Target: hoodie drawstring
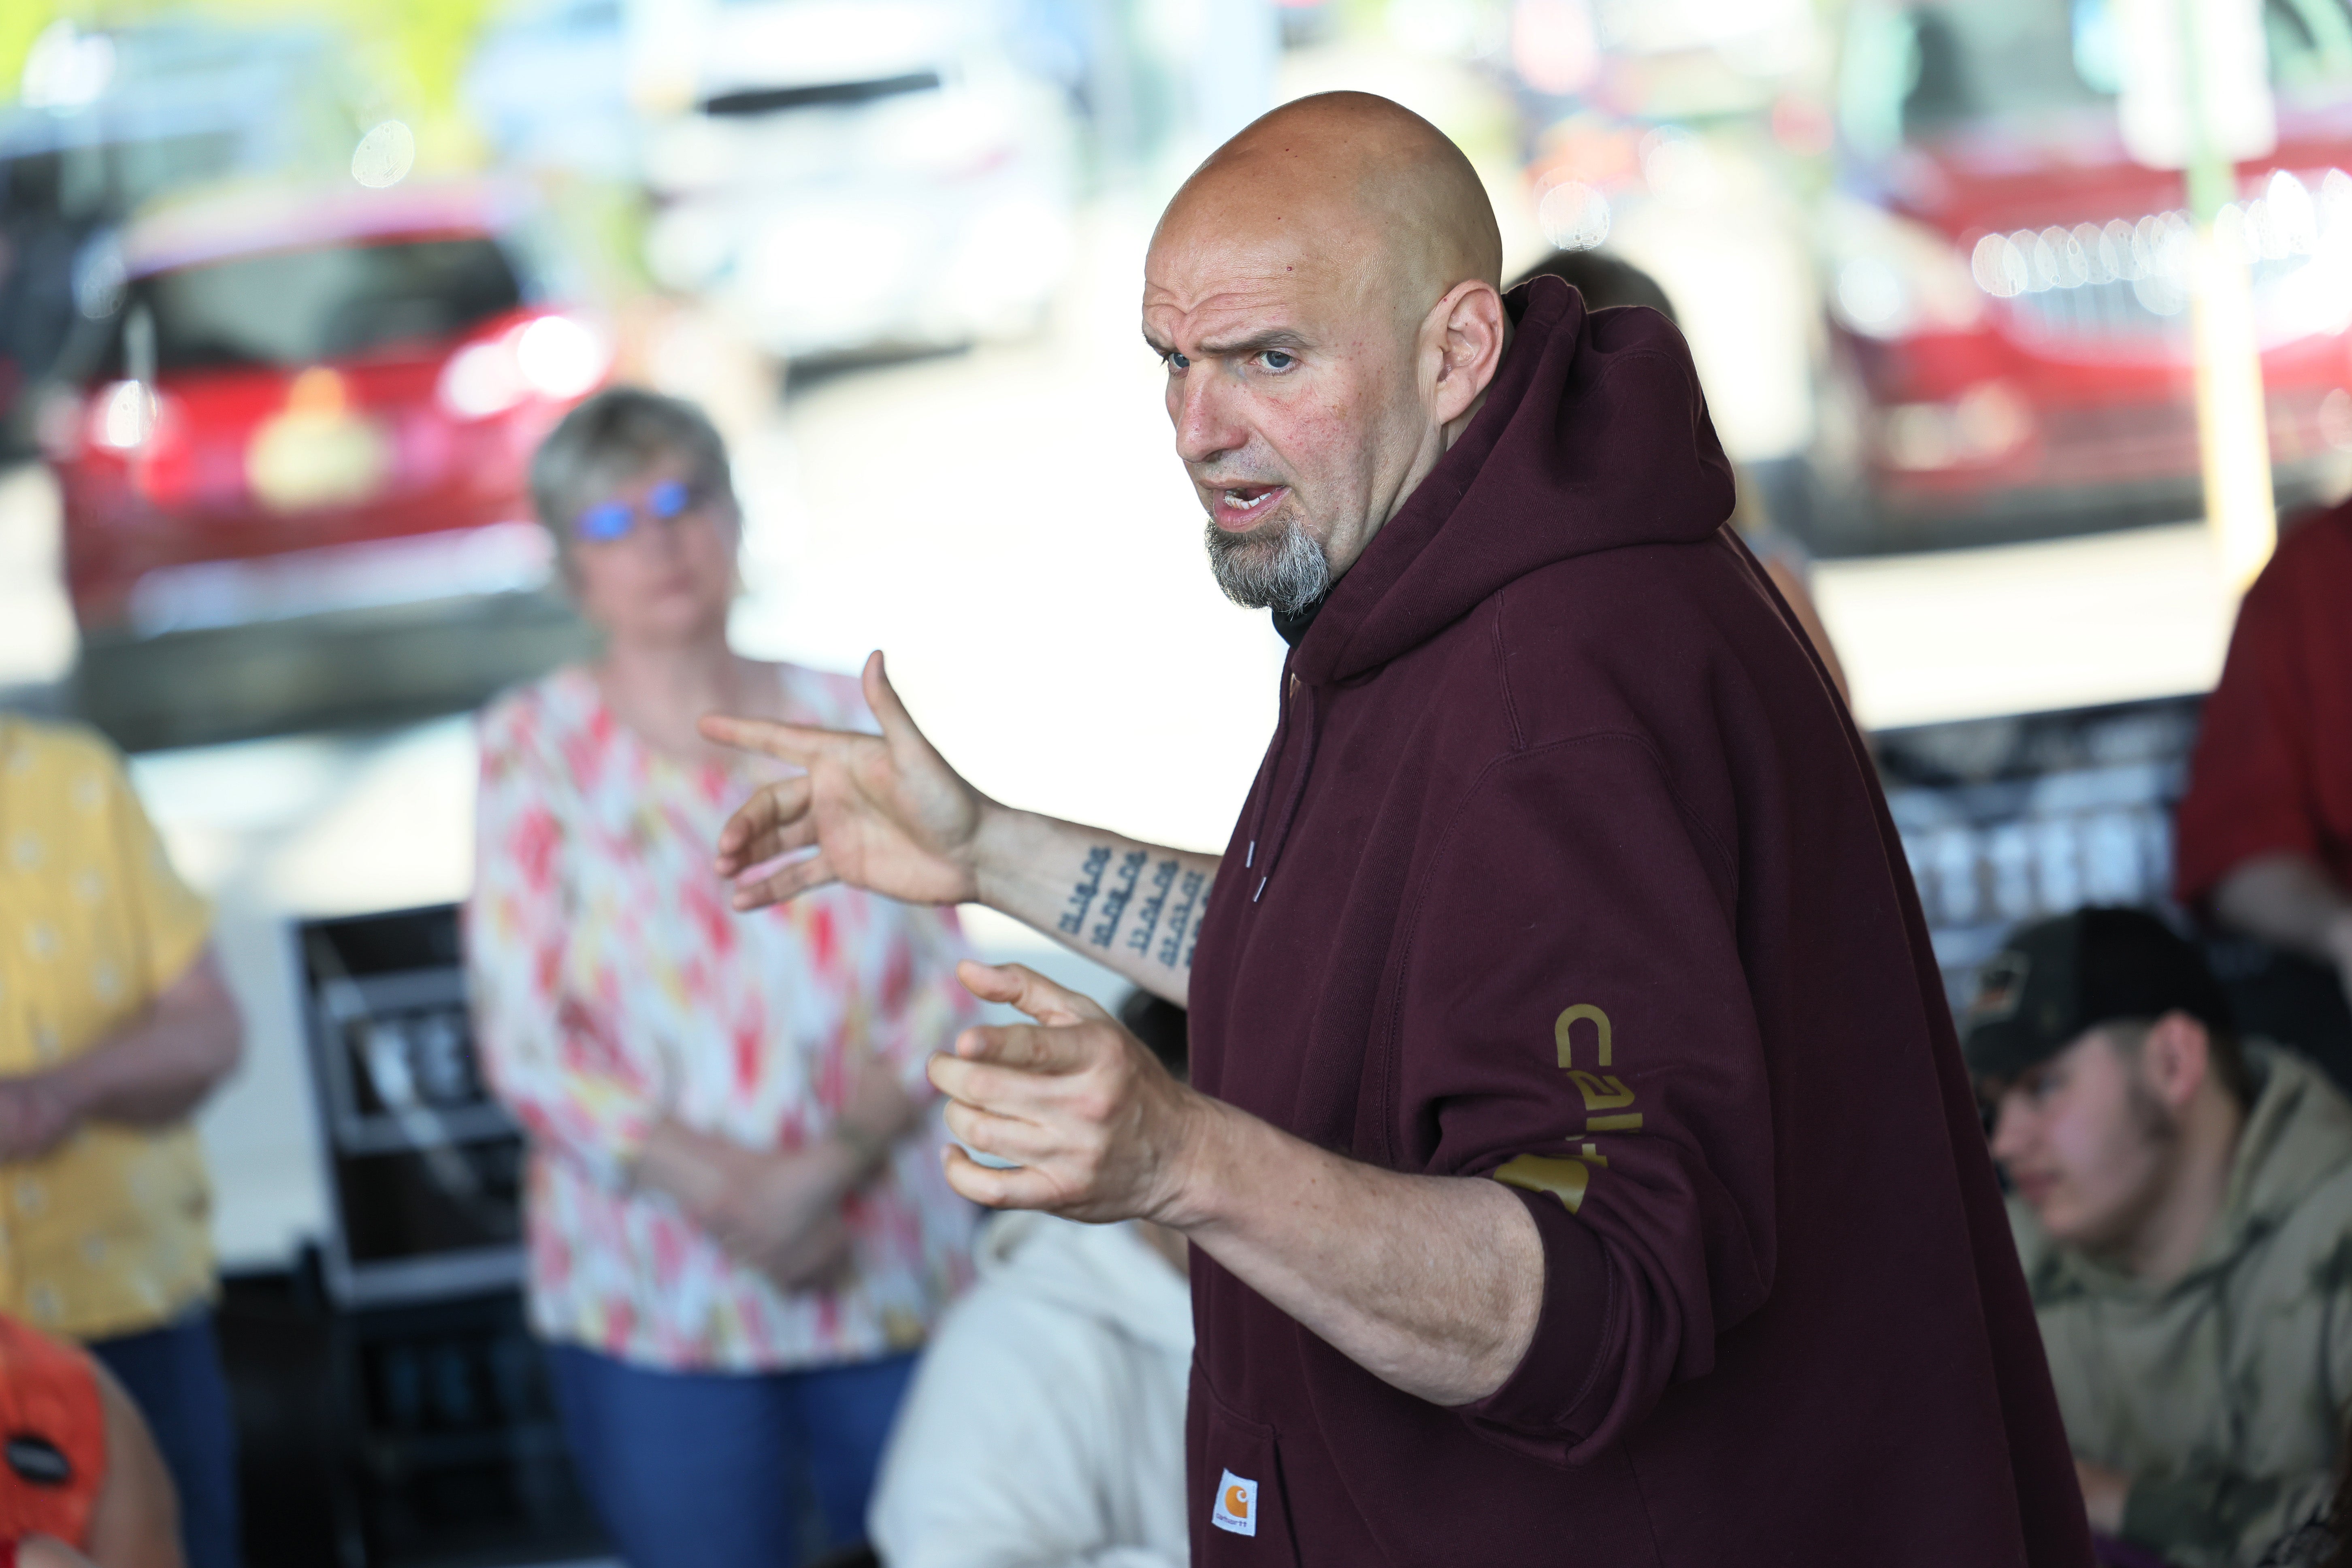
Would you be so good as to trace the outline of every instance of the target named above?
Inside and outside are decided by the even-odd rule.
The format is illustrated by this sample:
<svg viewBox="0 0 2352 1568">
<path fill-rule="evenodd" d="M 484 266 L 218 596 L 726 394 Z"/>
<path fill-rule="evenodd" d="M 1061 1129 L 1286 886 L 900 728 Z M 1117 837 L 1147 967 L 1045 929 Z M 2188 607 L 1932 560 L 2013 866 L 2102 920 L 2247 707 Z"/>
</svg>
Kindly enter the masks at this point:
<svg viewBox="0 0 2352 1568">
<path fill-rule="evenodd" d="M 1266 807 L 1287 746 L 1294 704 L 1303 700 L 1307 710 L 1303 722 L 1304 751 L 1268 848 L 1258 883 L 1250 899 L 1255 904 L 1263 894 L 1299 808 L 1315 758 L 1318 728 L 1312 687 L 1293 674 L 1290 679 L 1278 724 L 1275 763 L 1268 780 L 1268 795 L 1262 798 L 1253 823 L 1244 863 L 1245 868 L 1256 868 L 1257 851 Z"/>
</svg>

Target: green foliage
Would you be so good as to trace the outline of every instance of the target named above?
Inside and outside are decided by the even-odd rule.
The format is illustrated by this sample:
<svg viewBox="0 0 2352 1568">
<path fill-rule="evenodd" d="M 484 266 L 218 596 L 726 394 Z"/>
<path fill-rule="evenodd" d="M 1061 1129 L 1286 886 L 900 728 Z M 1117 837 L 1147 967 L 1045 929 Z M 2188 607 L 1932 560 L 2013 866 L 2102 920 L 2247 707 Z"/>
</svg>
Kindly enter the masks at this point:
<svg viewBox="0 0 2352 1568">
<path fill-rule="evenodd" d="M 417 115 L 420 142 L 446 148 L 467 139 L 457 107 L 457 82 L 494 0 L 10 0 L 0 7 L 0 93 L 12 98 L 28 49 L 42 29 L 60 16 L 89 28 L 125 26 L 172 16 L 208 17 L 230 24 L 310 22 L 335 27 L 350 37 L 363 75 L 381 79 L 388 99 Z"/>
</svg>

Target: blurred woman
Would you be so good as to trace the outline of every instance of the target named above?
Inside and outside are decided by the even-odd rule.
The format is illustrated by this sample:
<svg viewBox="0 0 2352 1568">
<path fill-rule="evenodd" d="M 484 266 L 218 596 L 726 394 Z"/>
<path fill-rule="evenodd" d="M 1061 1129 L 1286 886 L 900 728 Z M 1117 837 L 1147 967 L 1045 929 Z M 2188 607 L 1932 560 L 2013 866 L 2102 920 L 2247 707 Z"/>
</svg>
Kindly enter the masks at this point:
<svg viewBox="0 0 2352 1568">
<path fill-rule="evenodd" d="M 763 778 L 758 763 L 700 742 L 694 721 L 713 709 L 830 727 L 873 727 L 855 679 L 740 658 L 726 641 L 740 523 L 720 438 L 696 408 L 625 388 L 592 397 L 550 435 L 532 465 L 533 494 L 581 612 L 604 637 L 603 657 L 502 696 L 482 717 L 476 888 L 467 919 L 479 1042 L 493 1082 L 532 1134 L 528 1206 L 532 1321 L 549 1348 L 558 1405 L 584 1481 L 619 1548 L 635 1568 L 790 1564 L 811 1536 L 800 1504 L 813 1495 L 831 1545 L 856 1541 L 880 1448 L 919 1345 L 940 1306 L 968 1280 L 972 1212 L 944 1184 L 923 1062 L 970 1018 L 972 1004 L 950 973 L 964 951 L 952 916 L 835 888 L 751 916 L 734 914 L 709 857 L 729 809 Z"/>
</svg>

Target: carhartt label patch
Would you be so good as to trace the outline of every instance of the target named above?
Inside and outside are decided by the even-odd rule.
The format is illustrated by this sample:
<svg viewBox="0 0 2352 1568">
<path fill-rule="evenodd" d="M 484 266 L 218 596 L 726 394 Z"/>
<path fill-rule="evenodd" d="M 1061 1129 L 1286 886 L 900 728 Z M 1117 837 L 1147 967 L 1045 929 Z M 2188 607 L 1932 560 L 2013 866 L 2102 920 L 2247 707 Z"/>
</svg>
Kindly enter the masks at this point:
<svg viewBox="0 0 2352 1568">
<path fill-rule="evenodd" d="M 1236 1477 L 1229 1470 L 1223 1469 L 1212 1515 L 1212 1522 L 1220 1529 L 1244 1536 L 1255 1536 L 1258 1482 Z"/>
</svg>

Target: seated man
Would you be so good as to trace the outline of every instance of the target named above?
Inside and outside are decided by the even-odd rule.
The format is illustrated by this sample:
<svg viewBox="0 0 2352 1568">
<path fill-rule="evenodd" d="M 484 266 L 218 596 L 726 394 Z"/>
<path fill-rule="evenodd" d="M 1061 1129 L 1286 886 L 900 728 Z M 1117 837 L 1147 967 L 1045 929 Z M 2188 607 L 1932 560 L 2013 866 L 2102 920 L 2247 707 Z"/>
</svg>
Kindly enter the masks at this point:
<svg viewBox="0 0 2352 1568">
<path fill-rule="evenodd" d="M 181 1568 L 177 1509 L 172 1481 L 137 1409 L 105 1368 L 86 1352 L 5 1317 L 0 1320 L 0 1568 Z"/>
<path fill-rule="evenodd" d="M 1019 1210 L 992 1220 L 976 1249 L 981 1282 L 943 1321 L 922 1361 L 887 1450 L 869 1519 L 869 1533 L 888 1568 L 1181 1568 L 1189 1559 L 1184 1498 L 1184 1403 L 1193 1341 L 1184 1237 L 1148 1220 L 1097 1226 Z M 1120 1016 L 1173 1074 L 1185 1074 L 1184 1012 L 1139 992 Z"/>
<path fill-rule="evenodd" d="M 2352 502 L 2295 524 L 2243 601 L 2219 686 L 2208 702 L 2178 821 L 2176 897 L 2226 928 L 2279 950 L 2263 969 L 2232 983 L 2233 1003 L 2245 1027 L 2303 1049 L 2344 1085 L 2352 1083 L 2352 1020 L 2344 997 L 2352 982 L 2352 618 L 2343 609 L 2352 592 Z"/>
<path fill-rule="evenodd" d="M 1993 1152 L 2013 1187 L 2011 1213 L 2093 1528 L 2188 1568 L 2252 1563 L 2325 1504 L 2352 1394 L 2352 1105 L 2294 1054 L 2236 1041 L 2224 996 L 2197 951 L 2148 914 L 2095 908 L 2022 929 L 1985 966 L 1967 1022 L 1966 1058 L 1994 1119 Z"/>
</svg>

